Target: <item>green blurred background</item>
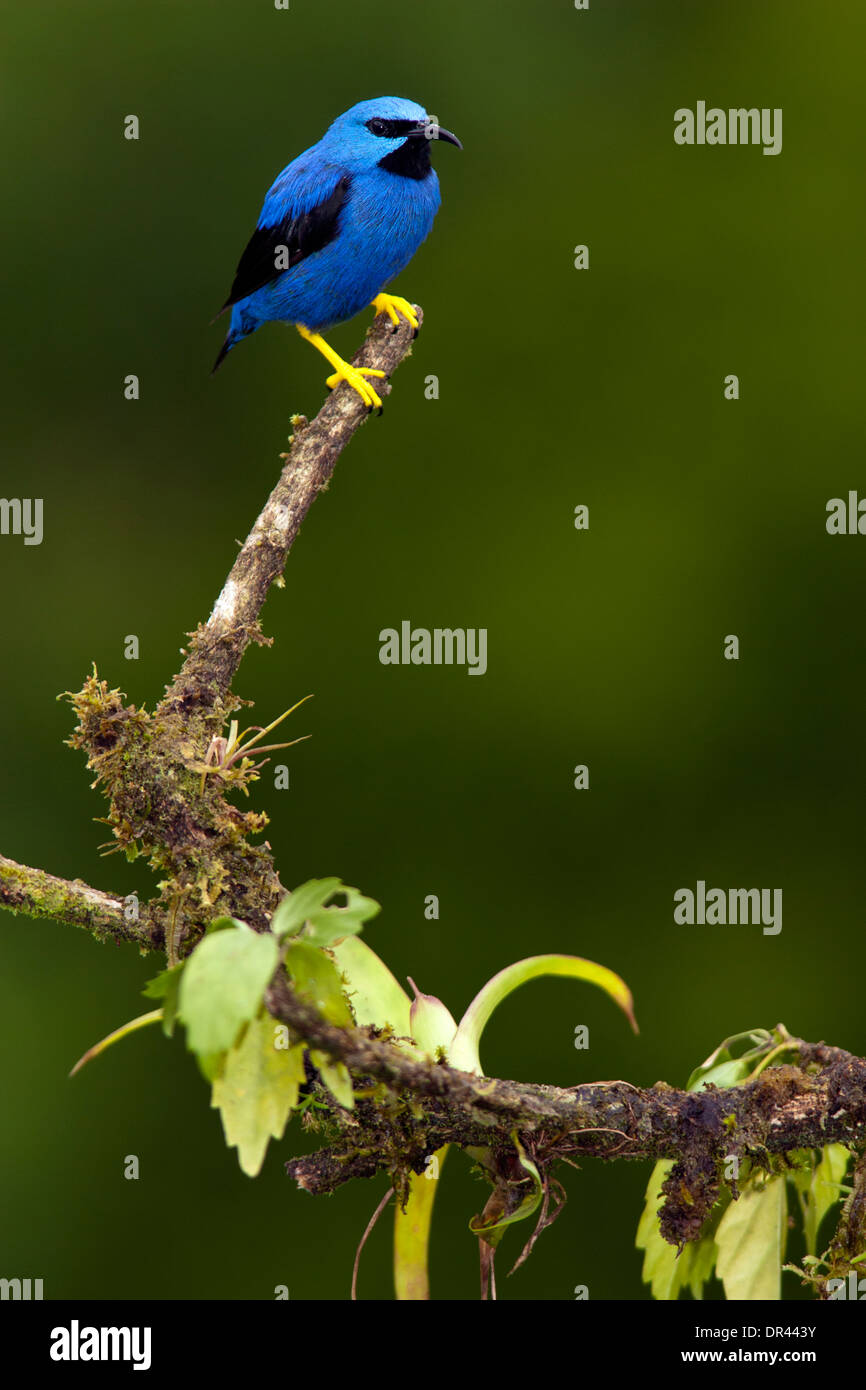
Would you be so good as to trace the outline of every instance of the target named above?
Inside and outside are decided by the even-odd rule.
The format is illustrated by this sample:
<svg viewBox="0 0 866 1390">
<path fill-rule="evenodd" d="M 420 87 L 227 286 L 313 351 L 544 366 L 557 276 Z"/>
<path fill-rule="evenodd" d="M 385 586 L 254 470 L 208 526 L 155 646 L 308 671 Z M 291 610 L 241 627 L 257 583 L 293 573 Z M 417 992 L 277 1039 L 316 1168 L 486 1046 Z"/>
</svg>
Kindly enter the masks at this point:
<svg viewBox="0 0 866 1390">
<path fill-rule="evenodd" d="M 146 867 L 100 856 L 102 806 L 78 755 L 61 746 L 73 721 L 56 693 L 79 687 L 90 666 L 151 708 L 177 665 L 184 634 L 203 618 L 276 476 L 292 413 L 319 408 L 326 364 L 290 330 L 268 325 L 208 378 L 224 325 L 210 327 L 272 177 L 355 100 L 392 92 L 422 101 L 466 146 L 435 150 L 444 201 L 433 235 L 394 288 L 423 305 L 426 326 L 383 414 L 359 433 L 309 517 L 263 620 L 275 646 L 249 652 L 236 685 L 263 723 L 310 691 L 316 698 L 292 719 L 291 790 L 256 789 L 284 883 L 336 873 L 384 905 L 367 938 L 394 968 L 461 1011 L 487 976 L 519 956 L 549 950 L 589 955 L 620 971 L 635 992 L 640 1038 L 600 993 L 558 980 L 530 985 L 497 1013 L 482 1047 L 488 1073 L 565 1085 L 606 1078 L 679 1084 L 726 1034 L 780 1021 L 802 1035 L 866 1052 L 862 994 L 862 594 L 865 539 L 826 536 L 826 500 L 862 486 L 862 5 L 783 0 L 704 5 L 497 0 L 421 4 L 238 0 L 63 5 L 52 1 L 11 15 L 0 89 L 6 160 L 3 495 L 45 498 L 45 539 L 40 548 L 2 537 L 3 642 L 0 847 L 9 856 L 122 893 L 151 889 Z M 270 1298 L 285 1283 L 293 1299 L 346 1297 L 356 1242 L 385 1187 L 384 1179 L 313 1200 L 287 1182 L 280 1161 L 310 1146 L 294 1124 L 254 1183 L 241 1174 L 183 1040 L 139 1033 L 69 1082 L 67 1070 L 89 1044 L 145 1007 L 138 992 L 160 963 L 57 925 L 2 918 L 2 1275 L 44 1278 L 46 1297 Z M 634 1237 L 649 1167 L 590 1163 L 565 1176 L 569 1206 L 512 1281 L 502 1277 L 523 1244 L 513 1233 L 500 1251 L 500 1298 L 644 1298 Z M 466 1224 L 485 1198 L 459 1155 L 445 1169 L 432 1254 L 434 1295 L 477 1297 L 477 1256 Z M 488 628 L 489 673 L 380 665 L 378 631 L 405 618 L 417 625 Z M 784 889 L 784 929 L 675 927 L 673 892 L 696 882 Z M 672 113 L 696 103 L 784 108 L 784 149 L 676 147 Z M 365 1248 L 360 1295 L 390 1296 L 388 1222 Z M 330 335 L 348 356 L 360 342 L 366 318 Z M 724 634 L 740 635 L 740 662 L 722 660 Z M 574 764 L 590 765 L 590 791 L 573 790 Z M 723 400 L 723 376 L 740 375 L 741 400 Z M 124 401 L 125 374 L 140 375 L 141 400 Z M 590 245 L 590 270 L 573 269 L 575 244 Z M 574 531 L 576 504 L 590 506 L 590 531 Z M 137 144 L 122 138 L 127 113 L 142 122 Z M 129 1153 L 142 1161 L 138 1183 L 121 1176 Z M 139 662 L 122 657 L 128 633 L 140 636 Z M 579 1023 L 590 1026 L 590 1052 L 572 1046 Z M 441 897 L 438 923 L 422 912 L 429 893 Z M 428 373 L 440 377 L 440 400 L 423 396 Z"/>
</svg>

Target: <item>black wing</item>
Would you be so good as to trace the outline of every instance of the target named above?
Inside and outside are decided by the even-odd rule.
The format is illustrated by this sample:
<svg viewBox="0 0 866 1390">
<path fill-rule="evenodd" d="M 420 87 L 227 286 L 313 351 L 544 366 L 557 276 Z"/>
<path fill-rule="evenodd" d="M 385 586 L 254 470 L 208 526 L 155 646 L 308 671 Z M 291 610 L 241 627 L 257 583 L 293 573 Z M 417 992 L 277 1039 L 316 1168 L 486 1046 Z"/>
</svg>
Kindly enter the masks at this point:
<svg viewBox="0 0 866 1390">
<path fill-rule="evenodd" d="M 333 240 L 337 232 L 340 212 L 345 203 L 351 182 L 349 176 L 342 176 L 330 196 L 312 209 L 295 218 L 287 218 L 268 226 L 257 226 L 239 262 L 229 296 L 223 306 L 223 310 L 242 300 Z M 280 253 L 279 267 L 276 261 Z"/>
</svg>

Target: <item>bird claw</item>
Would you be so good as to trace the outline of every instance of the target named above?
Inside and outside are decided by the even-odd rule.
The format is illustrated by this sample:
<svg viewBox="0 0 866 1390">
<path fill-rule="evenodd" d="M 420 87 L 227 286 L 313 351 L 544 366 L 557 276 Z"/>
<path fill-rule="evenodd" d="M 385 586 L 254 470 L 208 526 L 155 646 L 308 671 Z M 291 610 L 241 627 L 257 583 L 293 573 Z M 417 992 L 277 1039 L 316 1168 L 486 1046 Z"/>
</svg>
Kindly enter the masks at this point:
<svg viewBox="0 0 866 1390">
<path fill-rule="evenodd" d="M 377 315 L 384 312 L 388 314 L 396 332 L 401 324 L 400 314 L 409 322 L 415 331 L 416 337 L 420 326 L 413 305 L 403 297 L 382 293 L 373 300 L 371 305 L 375 310 Z"/>
<path fill-rule="evenodd" d="M 383 370 L 364 367 L 355 367 L 348 363 L 344 362 L 331 376 L 326 379 L 326 385 L 332 389 L 338 386 L 341 382 L 345 381 L 355 390 L 369 410 L 377 408 L 381 411 L 382 401 L 375 389 L 364 378 L 368 376 L 384 378 L 386 374 Z"/>
</svg>

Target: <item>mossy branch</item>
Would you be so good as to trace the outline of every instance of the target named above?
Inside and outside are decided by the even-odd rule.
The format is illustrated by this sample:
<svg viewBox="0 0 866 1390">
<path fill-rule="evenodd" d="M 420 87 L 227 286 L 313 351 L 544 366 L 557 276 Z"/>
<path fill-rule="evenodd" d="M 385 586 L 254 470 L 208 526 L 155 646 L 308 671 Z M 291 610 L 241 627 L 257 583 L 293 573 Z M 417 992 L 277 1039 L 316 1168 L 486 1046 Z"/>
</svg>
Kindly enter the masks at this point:
<svg viewBox="0 0 866 1390">
<path fill-rule="evenodd" d="M 91 887 L 78 879 L 69 881 L 17 863 L 0 854 L 0 906 L 36 918 L 48 918 L 88 930 L 99 939 L 134 943 L 146 949 L 154 949 L 161 938 L 161 932 L 153 925 L 146 908 L 142 910 L 133 902 Z"/>
<path fill-rule="evenodd" d="M 212 758 L 227 720 L 244 702 L 230 687 L 249 642 L 263 643 L 260 614 L 272 584 L 278 583 L 304 518 L 367 412 L 355 391 L 343 384 L 310 423 L 299 416 L 279 480 L 238 555 L 208 620 L 192 634 L 185 662 L 152 713 L 129 703 L 94 672 L 71 698 L 79 722 L 70 743 L 82 750 L 108 800 L 113 847 L 133 858 L 143 854 L 160 877 L 158 896 L 131 913 L 127 899 L 0 858 L 0 905 L 36 917 L 48 917 L 145 950 L 164 947 L 171 961 L 188 953 L 209 920 L 227 914 L 265 931 L 284 892 L 269 845 L 249 842 L 267 825 L 265 816 L 233 806 L 226 795 L 257 780 L 252 757 L 218 765 Z M 388 1171 L 399 1198 L 405 1194 L 409 1173 L 422 1171 L 430 1153 L 449 1143 L 489 1153 L 489 1174 L 504 1205 L 526 1173 L 515 1169 L 515 1134 L 541 1171 L 579 1156 L 676 1160 L 665 1189 L 664 1234 L 677 1244 L 692 1237 L 719 1193 L 721 1158 L 736 1152 L 770 1164 L 795 1150 L 839 1141 L 860 1152 L 866 1145 L 866 1062 L 834 1047 L 791 1040 L 797 1064 L 766 1068 L 754 1081 L 725 1091 L 681 1092 L 661 1083 L 644 1090 L 621 1081 L 593 1083 L 568 1089 L 483 1078 L 411 1057 L 369 1030 L 336 1028 L 296 996 L 281 970 L 265 995 L 268 1011 L 313 1048 L 345 1063 L 363 1093 L 349 1115 L 322 1093 L 334 1142 L 320 1152 L 287 1164 L 290 1175 L 307 1191 L 328 1192 L 352 1178 Z M 376 319 L 353 362 L 392 373 L 409 351 L 413 334 L 408 324 L 395 331 L 384 314 Z M 863 1240 L 866 1227 L 866 1173 L 862 1156 L 836 1240 L 840 1267 Z M 388 381 L 376 388 L 387 397 Z"/>
<path fill-rule="evenodd" d="M 513 1133 L 517 1130 L 541 1167 L 582 1156 L 606 1159 L 675 1159 L 676 1165 L 667 1183 L 662 1231 L 674 1245 L 695 1237 L 719 1194 L 723 1162 L 735 1154 L 761 1160 L 838 1142 L 858 1151 L 866 1145 L 866 1061 L 835 1047 L 788 1038 L 786 1048 L 798 1064 L 768 1067 L 753 1081 L 722 1090 L 682 1091 L 661 1082 L 643 1089 L 622 1081 L 591 1083 L 567 1089 L 478 1076 L 412 1058 L 369 1031 L 337 1029 L 294 996 L 282 974 L 275 977 L 266 999 L 268 1010 L 316 1048 L 345 1063 L 362 1088 L 377 1080 L 405 1098 L 424 1097 L 423 1108 L 403 1107 L 396 1119 L 378 1104 L 362 1099 L 350 1115 L 323 1096 L 340 1136 L 335 1144 L 310 1156 L 290 1161 L 286 1170 L 305 1190 L 328 1193 L 352 1178 L 386 1171 L 399 1194 L 410 1171 L 422 1172 L 430 1154 L 449 1142 L 465 1149 L 481 1145 L 500 1153 L 505 1183 L 514 1157 Z"/>
<path fill-rule="evenodd" d="M 310 506 L 331 477 L 340 455 L 368 414 L 355 390 L 344 384 L 332 393 L 312 422 L 294 416 L 294 434 L 278 481 L 235 561 L 207 622 L 193 632 L 184 664 L 153 713 L 130 704 L 94 672 L 71 698 L 79 723 L 70 743 L 86 752 L 88 765 L 109 801 L 108 818 L 115 847 L 131 858 L 144 854 L 160 877 L 158 897 L 143 907 L 139 926 L 126 922 L 112 895 L 89 896 L 74 885 L 18 864 L 0 878 L 0 904 L 36 916 L 49 916 L 149 948 L 165 945 L 173 958 L 188 951 L 209 920 L 218 914 L 233 915 L 263 930 L 284 892 L 268 844 L 249 843 L 268 824 L 264 814 L 240 810 L 225 798 L 228 790 L 245 790 L 257 779 L 253 758 L 238 763 L 228 780 L 206 765 L 209 749 L 232 713 L 246 702 L 230 692 L 232 680 L 249 642 L 270 642 L 262 634 L 259 615 L 272 585 L 280 582 L 287 557 Z M 376 317 L 353 363 L 386 372 L 378 391 L 385 398 L 392 390 L 388 378 L 410 351 L 414 333 L 408 322 L 395 329 L 385 314 Z"/>
</svg>

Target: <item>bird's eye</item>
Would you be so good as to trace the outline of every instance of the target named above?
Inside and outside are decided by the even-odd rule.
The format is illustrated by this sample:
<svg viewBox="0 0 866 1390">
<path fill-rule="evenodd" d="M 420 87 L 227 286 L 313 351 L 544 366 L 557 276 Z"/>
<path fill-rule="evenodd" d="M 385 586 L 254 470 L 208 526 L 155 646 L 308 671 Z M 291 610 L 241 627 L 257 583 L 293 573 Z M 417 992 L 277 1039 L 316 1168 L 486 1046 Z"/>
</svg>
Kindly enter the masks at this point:
<svg viewBox="0 0 866 1390">
<path fill-rule="evenodd" d="M 387 129 L 387 125 L 386 121 L 380 118 L 372 118 L 367 123 L 368 129 L 375 135 L 379 136 L 384 135 Z"/>
</svg>

